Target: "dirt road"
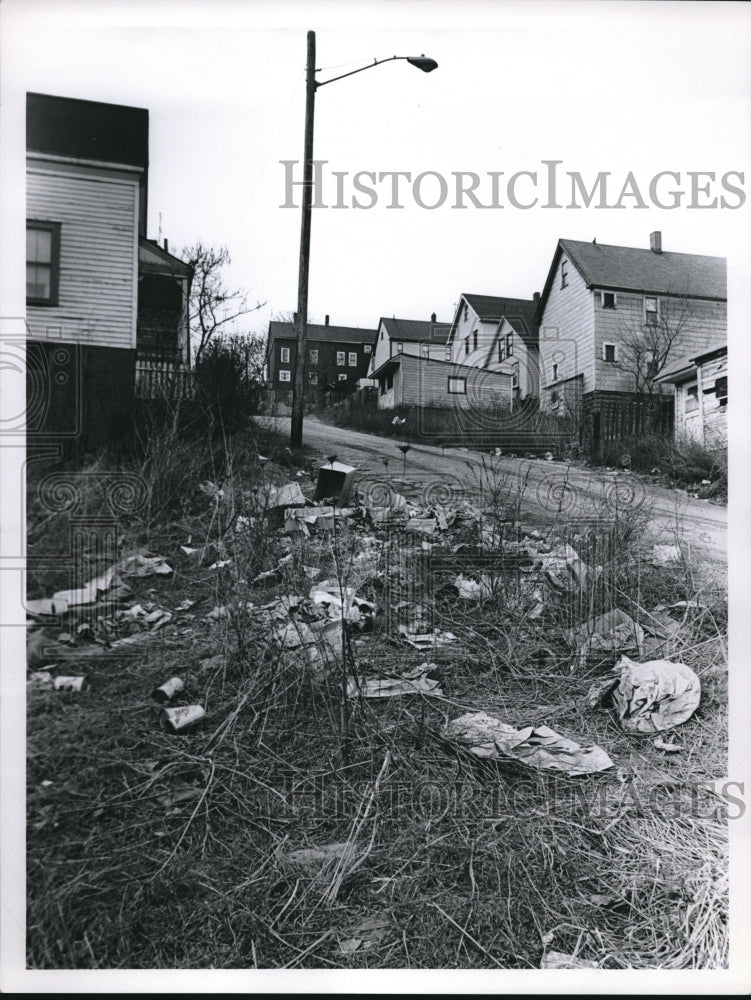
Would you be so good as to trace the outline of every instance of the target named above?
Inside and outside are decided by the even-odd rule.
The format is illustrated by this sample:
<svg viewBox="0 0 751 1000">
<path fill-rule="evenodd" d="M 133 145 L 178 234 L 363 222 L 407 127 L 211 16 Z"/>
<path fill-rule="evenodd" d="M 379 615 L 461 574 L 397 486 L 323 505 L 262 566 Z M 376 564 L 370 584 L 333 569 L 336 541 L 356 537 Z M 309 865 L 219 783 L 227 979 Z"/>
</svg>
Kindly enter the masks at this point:
<svg viewBox="0 0 751 1000">
<path fill-rule="evenodd" d="M 601 517 L 606 510 L 614 515 L 631 507 L 649 514 L 648 529 L 650 543 L 672 544 L 679 540 L 687 547 L 692 561 L 716 563 L 727 568 L 727 508 L 688 496 L 685 492 L 656 486 L 631 473 L 603 471 L 536 459 L 497 457 L 478 451 L 411 444 L 404 463 L 398 435 L 391 439 L 331 426 L 308 416 L 304 425 L 304 443 L 325 458 L 336 454 L 337 460 L 358 468 L 358 483 L 376 498 L 387 484 L 419 500 L 420 494 L 429 501 L 453 503 L 495 493 L 511 512 L 518 508 L 527 518 L 540 523 L 562 514 L 571 519 Z M 289 433 L 289 418 L 264 418 L 283 433 Z"/>
</svg>

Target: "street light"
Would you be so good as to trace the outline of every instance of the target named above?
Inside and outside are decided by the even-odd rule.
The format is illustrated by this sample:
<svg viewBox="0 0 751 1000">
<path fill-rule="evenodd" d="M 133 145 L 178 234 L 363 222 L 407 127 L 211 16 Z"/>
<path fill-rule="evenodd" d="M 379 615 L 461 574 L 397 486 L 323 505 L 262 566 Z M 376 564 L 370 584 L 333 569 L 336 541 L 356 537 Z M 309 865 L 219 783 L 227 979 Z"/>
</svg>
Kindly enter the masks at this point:
<svg viewBox="0 0 751 1000">
<path fill-rule="evenodd" d="M 315 92 L 320 87 L 390 61 L 405 60 L 425 73 L 431 72 L 439 66 L 436 61 L 425 56 L 394 56 L 374 61 L 368 65 L 322 82 L 315 81 L 315 31 L 307 31 L 306 111 L 305 120 L 301 238 L 299 264 L 297 325 L 297 353 L 293 388 L 290 443 L 290 448 L 302 447 L 304 400 L 304 377 L 307 324 L 308 287 L 312 206 L 313 136 Z"/>
</svg>

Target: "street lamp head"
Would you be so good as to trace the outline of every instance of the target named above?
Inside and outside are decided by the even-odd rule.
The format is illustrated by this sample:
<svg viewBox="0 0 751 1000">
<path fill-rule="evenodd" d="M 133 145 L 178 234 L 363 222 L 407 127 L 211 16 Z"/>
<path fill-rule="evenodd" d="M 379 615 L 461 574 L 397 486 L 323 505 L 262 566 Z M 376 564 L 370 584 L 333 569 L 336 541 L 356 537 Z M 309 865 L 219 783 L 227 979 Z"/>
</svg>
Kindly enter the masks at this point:
<svg viewBox="0 0 751 1000">
<path fill-rule="evenodd" d="M 412 65 L 427 73 L 431 72 L 438 67 L 438 63 L 431 58 L 427 57 L 424 54 L 418 57 L 407 57 L 407 61 Z"/>
</svg>

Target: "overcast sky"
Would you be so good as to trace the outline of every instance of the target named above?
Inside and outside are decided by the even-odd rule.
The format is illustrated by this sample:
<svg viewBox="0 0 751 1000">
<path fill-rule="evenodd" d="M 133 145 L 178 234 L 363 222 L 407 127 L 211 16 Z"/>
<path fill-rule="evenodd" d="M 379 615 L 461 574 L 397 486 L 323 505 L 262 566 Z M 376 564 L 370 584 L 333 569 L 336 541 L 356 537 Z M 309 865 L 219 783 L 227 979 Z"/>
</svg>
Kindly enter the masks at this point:
<svg viewBox="0 0 751 1000">
<path fill-rule="evenodd" d="M 742 208 L 690 209 L 690 171 L 715 171 L 716 180 L 699 200 L 723 196 L 734 206 L 742 199 L 720 188 L 722 174 L 747 170 L 751 148 L 751 8 L 748 4 L 579 2 L 389 3 L 273 3 L 102 0 L 96 3 L 55 0 L 2 0 L 2 81 L 6 111 L 21 107 L 25 90 L 144 107 L 150 111 L 149 236 L 167 236 L 172 250 L 194 241 L 227 246 L 234 260 L 226 280 L 269 305 L 249 321 L 252 329 L 264 329 L 271 315 L 296 309 L 300 211 L 285 206 L 285 160 L 302 160 L 306 30 L 317 30 L 319 81 L 389 55 L 428 54 L 440 65 L 427 75 L 402 62 L 388 64 L 320 89 L 316 98 L 315 157 L 329 162 L 323 170 L 344 172 L 344 202 L 352 204 L 352 176 L 360 171 L 438 173 L 449 183 L 446 203 L 430 211 L 416 203 L 411 184 L 403 185 L 402 209 L 391 208 L 391 182 L 376 183 L 377 202 L 371 209 L 319 209 L 313 212 L 310 285 L 310 319 L 374 327 L 380 315 L 449 319 L 461 291 L 525 297 L 542 288 L 558 237 L 646 247 L 651 230 L 661 229 L 664 249 L 729 256 L 731 270 L 747 270 L 751 208 L 751 177 L 746 175 Z M 628 172 L 632 170 L 648 207 L 627 196 L 618 208 L 568 208 L 570 182 L 561 181 L 560 208 L 546 208 L 545 160 L 561 160 L 560 172 L 578 172 L 589 188 L 600 171 L 610 171 L 608 201 L 616 202 Z M 492 200 L 490 171 L 498 172 L 501 209 L 455 208 L 452 172 L 471 171 L 482 179 L 476 193 L 483 204 Z M 686 191 L 679 209 L 659 209 L 648 196 L 649 181 L 659 171 L 678 171 L 682 180 L 659 189 Z M 529 210 L 508 203 L 507 178 L 517 171 L 538 172 L 538 181 L 522 176 L 515 191 L 519 204 L 539 198 Z M 426 205 L 440 196 L 440 180 L 432 175 L 417 192 Z M 329 206 L 337 196 L 332 179 L 327 188 Z"/>
</svg>

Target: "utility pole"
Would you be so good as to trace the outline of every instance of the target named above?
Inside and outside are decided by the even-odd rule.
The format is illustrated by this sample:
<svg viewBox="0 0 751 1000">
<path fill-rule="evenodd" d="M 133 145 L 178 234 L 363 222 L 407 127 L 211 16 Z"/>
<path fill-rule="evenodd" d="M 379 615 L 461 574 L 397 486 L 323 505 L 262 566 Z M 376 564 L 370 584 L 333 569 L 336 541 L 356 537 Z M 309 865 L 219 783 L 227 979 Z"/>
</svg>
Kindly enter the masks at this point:
<svg viewBox="0 0 751 1000">
<path fill-rule="evenodd" d="M 307 31 L 307 64 L 303 178 L 301 237 L 299 264 L 297 321 L 297 349 L 294 375 L 290 441 L 290 448 L 302 447 L 305 380 L 305 359 L 307 332 L 307 320 L 312 202 L 314 116 L 316 87 L 315 72 L 316 43 L 314 31 Z"/>
</svg>

